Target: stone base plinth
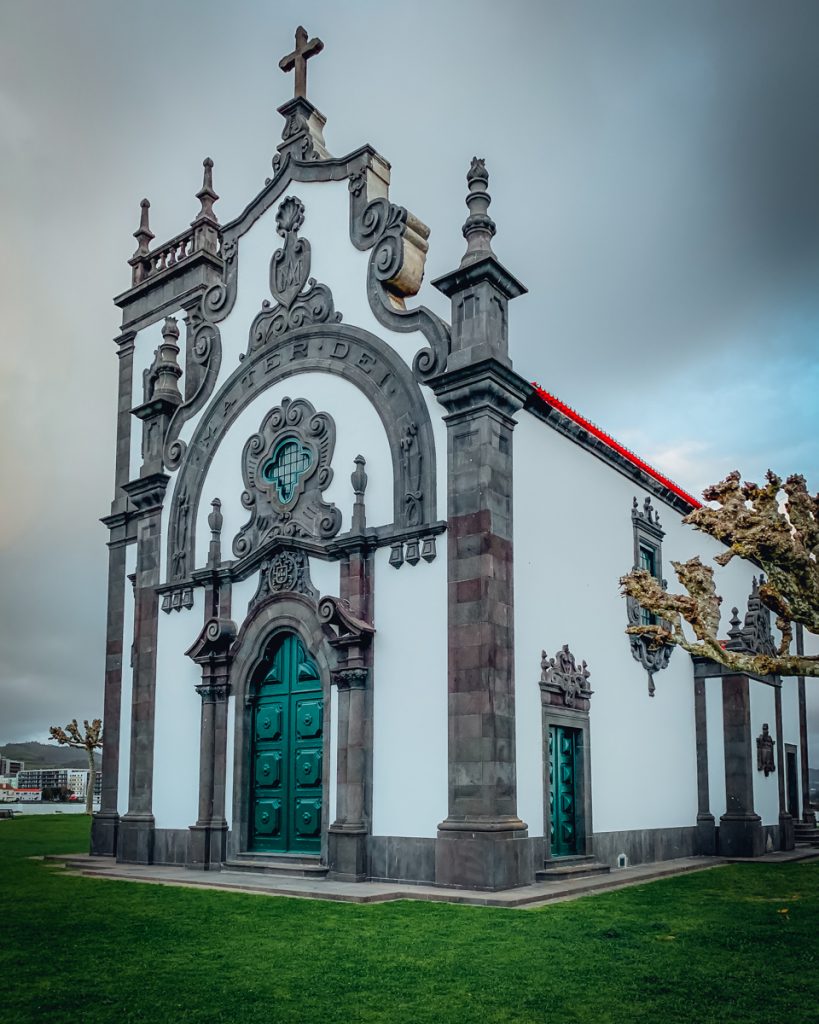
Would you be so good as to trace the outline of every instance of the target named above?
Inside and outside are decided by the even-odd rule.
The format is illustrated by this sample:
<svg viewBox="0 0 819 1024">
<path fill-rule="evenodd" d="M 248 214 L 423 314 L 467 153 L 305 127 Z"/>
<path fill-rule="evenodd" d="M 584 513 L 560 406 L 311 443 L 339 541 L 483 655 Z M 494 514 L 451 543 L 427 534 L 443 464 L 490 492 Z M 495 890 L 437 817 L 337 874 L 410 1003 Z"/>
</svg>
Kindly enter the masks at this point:
<svg viewBox="0 0 819 1024">
<path fill-rule="evenodd" d="M 526 828 L 506 831 L 479 829 L 469 830 L 462 826 L 452 830 L 444 823 L 438 831 L 435 854 L 435 880 L 437 885 L 491 891 L 497 891 L 531 884 L 534 880 L 534 867 L 531 842 Z"/>
<path fill-rule="evenodd" d="M 362 829 L 346 829 L 342 826 L 331 826 L 328 830 L 328 878 L 346 881 L 363 881 L 368 877 L 367 868 L 367 831 Z"/>
<path fill-rule="evenodd" d="M 785 850 L 793 850 L 795 847 L 795 825 L 794 820 L 790 814 L 784 813 L 780 813 L 779 818 L 779 827 L 780 849 Z"/>
<path fill-rule="evenodd" d="M 152 814 L 127 814 L 120 818 L 117 840 L 117 861 L 123 863 L 129 863 L 152 864 L 154 860 L 154 835 L 155 821 Z"/>
<path fill-rule="evenodd" d="M 117 838 L 120 818 L 116 811 L 101 811 L 94 814 L 92 821 L 90 853 L 95 856 L 115 856 L 117 852 Z"/>
<path fill-rule="evenodd" d="M 222 865 L 226 858 L 228 829 L 226 822 L 214 825 L 194 825 L 189 828 L 187 867 L 194 870 L 221 870 Z"/>
<path fill-rule="evenodd" d="M 698 814 L 697 819 L 697 854 L 703 856 L 715 856 L 717 847 L 715 819 L 713 815 L 709 813 L 707 814 Z"/>
<path fill-rule="evenodd" d="M 719 855 L 726 857 L 752 857 L 761 856 L 765 851 L 765 839 L 760 816 L 755 814 L 726 814 L 720 817 L 719 842 Z"/>
</svg>

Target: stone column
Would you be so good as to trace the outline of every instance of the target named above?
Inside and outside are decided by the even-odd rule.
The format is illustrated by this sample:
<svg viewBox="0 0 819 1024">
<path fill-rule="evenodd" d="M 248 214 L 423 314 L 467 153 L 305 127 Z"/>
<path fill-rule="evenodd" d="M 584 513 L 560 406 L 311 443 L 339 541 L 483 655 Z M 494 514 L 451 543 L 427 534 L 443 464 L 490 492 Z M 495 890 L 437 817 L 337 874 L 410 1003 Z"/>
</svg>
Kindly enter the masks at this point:
<svg viewBox="0 0 819 1024">
<path fill-rule="evenodd" d="M 707 739 L 707 725 L 705 691 L 705 678 L 694 678 L 696 747 L 697 757 L 697 777 L 698 811 L 697 816 L 698 854 L 712 857 L 716 852 L 716 843 L 715 820 L 710 808 Z"/>
<path fill-rule="evenodd" d="M 202 699 L 200 731 L 200 775 L 198 816 L 196 824 L 191 826 L 187 867 L 203 870 L 220 870 L 225 859 L 228 827 L 225 817 L 225 781 L 227 738 L 227 716 L 229 689 L 226 665 L 223 674 L 220 670 L 195 689 Z"/>
<path fill-rule="evenodd" d="M 121 488 L 129 479 L 130 461 L 134 332 L 125 332 L 117 338 L 119 369 L 114 497 L 110 515 L 103 520 L 109 531 L 109 562 L 103 723 L 104 735 L 100 810 L 93 815 L 91 837 L 91 854 L 111 856 L 116 855 L 118 823 L 118 784 L 120 745 L 121 695 L 127 545 L 134 539 L 127 508 L 127 498 Z"/>
<path fill-rule="evenodd" d="M 518 818 L 516 802 L 513 577 L 513 416 L 525 402 L 526 389 L 512 369 L 508 349 L 508 302 L 526 291 L 497 259 L 490 244 L 497 228 L 489 215 L 488 175 L 483 160 L 474 159 L 467 175 L 469 215 L 463 228 L 468 248 L 458 268 L 432 283 L 452 301 L 451 349 L 445 370 L 428 382 L 447 411 L 448 479 L 448 816 L 439 826 L 436 848 L 436 882 L 444 885 L 494 890 L 530 883 L 534 878 L 532 848 L 525 823 Z"/>
<path fill-rule="evenodd" d="M 725 675 L 722 679 L 726 793 L 726 813 L 720 817 L 719 852 L 721 856 L 760 856 L 764 851 L 764 836 L 759 815 L 754 812 L 753 791 L 753 774 L 755 762 L 755 753 L 751 736 L 749 678 L 746 674 Z"/>
<path fill-rule="evenodd" d="M 127 484 L 124 488 L 136 510 L 137 522 L 137 556 L 135 598 L 134 652 L 129 791 L 128 813 L 120 820 L 116 859 L 124 862 L 149 863 L 153 861 L 154 820 L 152 806 L 157 633 L 159 604 L 156 589 L 160 582 L 160 558 L 162 503 L 169 476 L 160 472 L 149 474 Z"/>
<path fill-rule="evenodd" d="M 344 880 L 364 880 L 368 875 L 367 838 L 371 831 L 372 813 L 372 760 L 373 724 L 372 647 L 367 645 L 350 645 L 343 656 L 343 666 L 333 673 L 332 680 L 338 691 L 336 820 L 328 828 L 328 860 L 332 877 Z M 373 577 L 372 556 L 363 544 L 360 549 L 351 551 L 341 564 L 340 595 L 357 619 L 367 622 L 371 621 L 373 596 Z M 353 520 L 364 530 L 364 514 L 362 505 Z"/>
<path fill-rule="evenodd" d="M 778 817 L 779 825 L 779 844 L 781 850 L 791 850 L 795 847 L 794 821 L 787 804 L 785 781 L 785 754 L 783 734 L 781 684 L 777 684 L 775 691 L 775 718 L 777 773 L 779 813 Z"/>
<path fill-rule="evenodd" d="M 811 806 L 810 795 L 809 767 L 810 761 L 807 723 L 805 677 L 801 675 L 798 679 L 798 697 L 800 741 L 800 764 L 801 786 L 802 820 L 805 824 L 816 825 L 816 816 Z M 796 648 L 799 655 L 804 655 L 804 636 L 802 624 L 796 624 Z"/>
</svg>

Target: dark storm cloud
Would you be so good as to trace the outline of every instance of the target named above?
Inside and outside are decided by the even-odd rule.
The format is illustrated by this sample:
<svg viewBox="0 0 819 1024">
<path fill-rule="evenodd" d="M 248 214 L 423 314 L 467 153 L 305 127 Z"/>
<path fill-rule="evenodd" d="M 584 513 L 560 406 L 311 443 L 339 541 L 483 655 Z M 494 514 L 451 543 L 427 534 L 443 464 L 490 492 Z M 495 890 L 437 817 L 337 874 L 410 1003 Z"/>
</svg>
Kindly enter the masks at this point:
<svg viewBox="0 0 819 1024">
<path fill-rule="evenodd" d="M 819 134 L 817 130 L 819 7 L 815 2 L 491 2 L 406 4 L 379 2 L 191 3 L 39 0 L 29 4 L 0 0 L 0 207 L 6 242 L 0 251 L 3 327 L 0 343 L 0 567 L 4 605 L 0 641 L 0 741 L 41 733 L 53 720 L 101 712 L 105 567 L 104 532 L 95 520 L 108 509 L 113 468 L 116 314 L 109 297 L 125 289 L 140 197 L 148 194 L 156 237 L 170 237 L 194 217 L 203 156 L 213 156 L 220 217 L 233 218 L 262 185 L 281 126 L 275 108 L 290 92 L 276 65 L 299 22 L 325 39 L 325 51 L 309 65 L 309 92 L 328 118 L 327 145 L 339 155 L 369 140 L 393 163 L 393 196 L 433 227 L 426 280 L 453 268 L 463 252 L 464 174 L 473 152 L 488 158 L 499 257 L 531 290 L 511 308 L 515 366 L 658 460 L 691 488 L 734 466 L 758 478 L 770 464 L 786 472 L 801 468 L 818 487 L 816 375 L 819 302 Z M 440 296 L 425 293 L 424 300 L 447 313 Z"/>
</svg>

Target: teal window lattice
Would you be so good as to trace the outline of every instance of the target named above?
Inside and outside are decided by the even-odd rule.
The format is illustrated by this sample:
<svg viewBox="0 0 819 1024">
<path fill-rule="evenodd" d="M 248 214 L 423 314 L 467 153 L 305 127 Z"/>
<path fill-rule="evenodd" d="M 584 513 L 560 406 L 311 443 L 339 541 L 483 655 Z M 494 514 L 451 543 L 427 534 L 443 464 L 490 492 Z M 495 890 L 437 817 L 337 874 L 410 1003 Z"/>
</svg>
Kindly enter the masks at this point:
<svg viewBox="0 0 819 1024">
<path fill-rule="evenodd" d="M 262 477 L 266 482 L 274 484 L 279 501 L 286 506 L 293 498 L 299 480 L 309 468 L 312 462 L 311 452 L 296 439 L 288 438 L 279 442 L 272 456 L 262 467 Z"/>
</svg>

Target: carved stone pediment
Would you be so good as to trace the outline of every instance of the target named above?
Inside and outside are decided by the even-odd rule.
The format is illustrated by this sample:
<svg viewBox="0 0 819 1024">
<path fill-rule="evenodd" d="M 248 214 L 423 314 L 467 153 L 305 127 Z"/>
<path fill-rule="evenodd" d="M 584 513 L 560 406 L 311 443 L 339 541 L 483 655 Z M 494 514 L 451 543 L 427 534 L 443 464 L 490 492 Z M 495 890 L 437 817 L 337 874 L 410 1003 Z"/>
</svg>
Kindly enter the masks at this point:
<svg viewBox="0 0 819 1024">
<path fill-rule="evenodd" d="M 772 657 L 776 654 L 777 647 L 772 635 L 770 612 L 763 604 L 759 595 L 759 589 L 764 580 L 762 576 L 753 578 L 751 592 L 748 599 L 745 617 L 742 625 L 736 607 L 732 608 L 731 630 L 729 630 L 729 639 L 725 646 L 729 650 L 740 651 L 755 654 L 762 654 Z"/>
<path fill-rule="evenodd" d="M 242 471 L 246 489 L 242 495 L 242 504 L 251 511 L 251 518 L 233 541 L 233 554 L 240 559 L 255 552 L 265 543 L 278 536 L 324 539 L 334 536 L 341 527 L 341 512 L 333 505 L 323 501 L 322 493 L 332 481 L 333 471 L 330 466 L 335 442 L 335 426 L 329 414 L 317 412 L 307 399 L 284 398 L 281 405 L 274 408 L 265 416 L 259 431 L 246 442 L 242 457 Z"/>
<path fill-rule="evenodd" d="M 237 624 L 228 618 L 215 617 L 209 620 L 204 626 L 196 640 L 185 653 L 189 657 L 198 664 L 207 664 L 217 659 L 227 658 L 230 647 L 235 640 L 238 632 Z"/>
<path fill-rule="evenodd" d="M 551 700 L 547 703 L 562 703 L 565 707 L 582 711 L 588 711 L 590 699 L 593 693 L 588 684 L 590 675 L 584 660 L 578 669 L 574 656 L 570 651 L 568 645 L 564 645 L 552 659 L 542 650 L 540 687 L 543 694 L 555 696 L 558 700 Z"/>
</svg>

